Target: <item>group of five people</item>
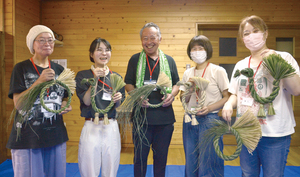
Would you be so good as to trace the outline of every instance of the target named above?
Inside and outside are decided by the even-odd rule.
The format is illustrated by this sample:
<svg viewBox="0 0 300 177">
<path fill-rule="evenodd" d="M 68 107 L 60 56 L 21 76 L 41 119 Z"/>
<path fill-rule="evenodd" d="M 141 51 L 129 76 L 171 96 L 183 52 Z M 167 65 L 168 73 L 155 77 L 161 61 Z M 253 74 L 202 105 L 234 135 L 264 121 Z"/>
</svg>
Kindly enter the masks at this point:
<svg viewBox="0 0 300 177">
<path fill-rule="evenodd" d="M 107 65 L 112 56 L 111 44 L 103 38 L 94 39 L 90 46 L 89 57 L 95 68 L 78 72 L 76 76 L 76 93 L 80 101 L 81 117 L 86 118 L 80 137 L 78 157 L 78 163 L 81 175 L 85 177 L 98 177 L 101 171 L 102 176 L 116 177 L 119 165 L 121 146 L 119 129 L 116 117 L 116 109 L 124 99 L 125 93 L 141 87 L 145 84 L 155 84 L 161 71 L 170 78 L 172 85 L 164 96 L 158 89 L 152 92 L 142 104 L 141 115 L 146 114 L 146 123 L 138 129 L 134 125 L 132 131 L 132 138 L 135 146 L 134 153 L 134 176 L 141 177 L 146 176 L 147 162 L 150 147 L 153 151 L 153 161 L 154 177 L 165 177 L 168 150 L 174 129 L 175 116 L 172 106 L 175 97 L 181 90 L 181 95 L 188 92 L 189 96 L 184 101 L 190 110 L 198 104 L 200 94 L 196 89 L 186 90 L 185 87 L 175 85 L 179 80 L 177 69 L 174 59 L 158 48 L 162 39 L 159 27 L 153 23 L 148 23 L 141 29 L 140 34 L 143 50 L 130 58 L 124 80 L 126 85 L 112 96 L 111 89 L 110 74 L 120 75 L 110 70 Z M 295 121 L 291 104 L 291 95 L 300 95 L 300 78 L 299 67 L 295 59 L 286 52 L 275 51 L 267 48 L 266 41 L 269 32 L 265 23 L 259 16 L 248 16 L 240 24 L 239 35 L 246 47 L 250 50 L 251 56 L 247 57 L 236 64 L 233 73 L 238 69 L 251 68 L 256 72 L 255 81 L 261 83 L 256 85 L 262 96 L 266 96 L 272 85 L 272 79 L 265 75 L 263 68 L 259 65 L 264 57 L 275 53 L 280 55 L 295 68 L 297 74 L 292 77 L 284 79 L 280 84 L 279 96 L 274 100 L 275 116 L 267 116 L 261 121 L 262 137 L 255 151 L 250 155 L 244 146 L 240 155 L 242 172 L 242 176 L 259 176 L 261 164 L 265 176 L 283 176 L 292 134 L 294 133 Z M 199 153 L 204 149 L 197 149 L 198 142 L 204 141 L 203 134 L 207 129 L 211 128 L 211 121 L 223 119 L 218 116 L 219 110 L 223 108 L 222 116 L 225 121 L 231 121 L 233 108 L 237 108 L 237 119 L 250 107 L 252 112 L 256 115 L 259 107 L 254 100 L 251 105 L 244 105 L 243 99 L 253 99 L 250 93 L 248 80 L 242 77 L 232 78 L 230 84 L 225 69 L 208 61 L 213 55 L 212 45 L 207 37 L 200 35 L 192 38 L 189 43 L 187 49 L 188 57 L 195 63 L 195 67 L 186 70 L 181 81 L 188 82 L 193 77 L 201 77 L 209 81 L 206 91 L 206 97 L 204 105 L 196 114 L 198 125 L 183 121 L 183 142 L 186 160 L 185 169 L 185 176 L 224 176 L 224 161 L 216 155 L 211 143 L 203 157 L 199 158 Z M 68 138 L 62 115 L 72 110 L 71 105 L 60 114 L 49 113 L 40 106 L 40 98 L 36 98 L 29 118 L 21 127 L 21 138 L 17 140 L 17 130 L 13 128 L 6 147 L 11 150 L 14 173 L 15 177 L 42 176 L 66 176 L 66 142 Z M 9 95 L 13 100 L 18 114 L 22 114 L 23 103 L 18 102 L 19 98 L 40 83 L 55 79 L 63 71 L 63 67 L 49 60 L 54 48 L 54 42 L 55 38 L 51 29 L 42 25 L 36 25 L 30 29 L 26 39 L 27 45 L 33 57 L 17 64 L 12 73 Z M 48 89 L 51 95 L 57 95 L 44 98 L 51 107 L 58 109 L 66 104 L 67 95 L 63 87 L 53 85 Z M 114 105 L 108 113 L 109 124 L 105 125 L 103 119 L 104 115 L 100 114 L 99 124 L 93 124 L 95 112 L 91 104 L 91 96 L 95 96 L 95 101 L 98 108 L 105 109 L 113 99 Z M 92 85 L 80 82 L 85 78 L 94 78 L 98 80 L 96 96 L 91 94 Z M 155 104 L 163 101 L 162 107 L 150 108 L 148 104 Z M 142 142 L 137 135 L 136 131 L 141 131 L 144 136 Z M 219 147 L 223 148 L 221 139 Z"/>
</svg>

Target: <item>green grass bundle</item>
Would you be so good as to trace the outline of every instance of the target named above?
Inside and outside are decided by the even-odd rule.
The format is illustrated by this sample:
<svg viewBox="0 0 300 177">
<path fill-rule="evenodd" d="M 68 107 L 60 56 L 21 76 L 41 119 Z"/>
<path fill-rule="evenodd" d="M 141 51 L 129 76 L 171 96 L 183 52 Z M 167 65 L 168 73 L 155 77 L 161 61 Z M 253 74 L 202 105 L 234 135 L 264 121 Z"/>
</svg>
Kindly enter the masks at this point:
<svg viewBox="0 0 300 177">
<path fill-rule="evenodd" d="M 157 108 L 161 106 L 166 98 L 167 98 L 167 94 L 166 87 L 171 88 L 172 84 L 168 76 L 163 72 L 161 72 L 157 80 L 157 83 L 155 84 L 144 85 L 129 92 L 122 104 L 117 108 L 117 115 L 118 123 L 120 123 L 122 127 L 122 131 L 121 134 L 123 135 L 128 128 L 127 124 L 128 125 L 132 123 L 133 129 L 136 130 L 135 134 L 137 146 L 142 146 L 142 144 L 150 145 L 142 129 L 143 126 L 147 126 L 147 118 L 146 116 L 148 108 L 142 106 L 143 102 L 147 100 L 148 96 L 152 93 L 154 89 L 160 89 L 164 96 L 164 100 L 157 104 L 152 104 L 148 103 L 149 108 Z"/>
<path fill-rule="evenodd" d="M 270 74 L 274 79 L 272 93 L 267 97 L 260 97 L 257 93 L 255 89 L 254 77 L 253 70 L 250 68 L 243 69 L 242 71 L 237 70 L 235 74 L 234 73 L 234 77 L 238 77 L 241 73 L 242 74 L 249 78 L 249 87 L 251 94 L 255 101 L 260 103 L 260 108 L 258 112 L 258 117 L 265 117 L 266 115 L 264 111 L 264 104 L 269 104 L 268 116 L 269 115 L 275 115 L 275 111 L 272 103 L 277 96 L 279 92 L 280 88 L 279 86 L 280 82 L 281 79 L 289 77 L 295 75 L 295 69 L 286 61 L 278 54 L 271 54 L 263 59 L 263 63 L 262 64 L 264 67 Z"/>
<path fill-rule="evenodd" d="M 9 122 L 14 118 L 15 118 L 15 127 L 17 130 L 17 141 L 21 134 L 21 129 L 23 125 L 24 122 L 27 122 L 32 113 L 31 110 L 38 96 L 40 96 L 40 103 L 47 111 L 55 113 L 59 113 L 66 109 L 68 107 L 69 107 L 71 100 L 73 92 L 74 94 L 76 84 L 75 79 L 75 73 L 66 67 L 64 70 L 59 76 L 56 80 L 52 80 L 39 84 L 33 88 L 29 90 L 26 94 L 19 98 L 17 105 L 22 105 L 21 110 L 17 111 L 20 112 L 16 118 L 16 108 L 14 108 L 10 117 L 10 121 Z M 66 105 L 62 108 L 58 110 L 52 110 L 47 107 L 44 103 L 44 100 L 42 99 L 47 93 L 46 89 L 56 84 L 59 85 L 63 87 L 67 90 L 68 94 L 68 100 Z M 27 125 L 26 123 L 25 126 Z"/>
<path fill-rule="evenodd" d="M 285 60 L 278 54 L 271 54 L 263 59 L 263 63 L 261 64 L 264 66 L 274 79 L 278 81 L 284 78 L 290 77 L 294 75 L 295 73 L 295 69 Z"/>
<path fill-rule="evenodd" d="M 90 83 L 92 87 L 91 90 L 91 103 L 92 107 L 95 112 L 95 115 L 94 124 L 99 124 L 99 113 L 103 114 L 104 116 L 104 125 L 108 125 L 109 123 L 108 116 L 107 112 L 108 113 L 114 105 L 114 102 L 112 98 L 111 101 L 109 105 L 104 109 L 100 109 L 97 107 L 95 97 L 97 93 L 97 87 L 98 79 L 94 78 L 90 78 L 88 79 L 83 79 L 81 82 L 81 84 L 88 82 Z M 110 81 L 112 89 L 112 97 L 122 88 L 126 85 L 123 80 L 119 75 L 115 74 L 110 74 Z"/>
<path fill-rule="evenodd" d="M 129 118 L 132 111 L 134 107 L 137 112 L 136 111 L 134 115 L 133 113 L 135 119 L 139 119 L 141 117 L 139 112 L 142 107 L 142 104 L 145 99 L 146 101 L 148 97 L 154 89 L 160 89 L 161 91 L 164 95 L 164 99 L 168 98 L 167 97 L 167 93 L 165 87 L 169 87 L 171 86 L 171 82 L 167 75 L 165 73 L 161 72 L 158 77 L 157 82 L 158 83 L 154 84 L 145 85 L 139 88 L 136 88 L 128 93 L 129 94 L 121 105 L 118 109 L 118 117 L 124 117 Z M 163 100 L 161 103 L 156 104 L 152 104 L 148 103 L 149 107 L 151 108 L 155 108 L 159 107 L 163 104 Z"/>
<path fill-rule="evenodd" d="M 116 93 L 117 92 L 126 85 L 122 78 L 118 75 L 116 74 L 111 74 L 110 77 L 111 86 L 113 91 L 114 92 Z"/>
</svg>

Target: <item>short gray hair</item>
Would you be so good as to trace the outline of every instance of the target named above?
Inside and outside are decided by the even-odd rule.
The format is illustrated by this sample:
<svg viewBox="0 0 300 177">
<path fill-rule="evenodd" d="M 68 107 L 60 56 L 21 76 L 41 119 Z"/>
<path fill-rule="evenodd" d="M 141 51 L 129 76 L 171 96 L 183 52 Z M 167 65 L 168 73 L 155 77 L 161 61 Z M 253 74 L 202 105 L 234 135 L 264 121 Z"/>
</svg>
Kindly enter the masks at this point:
<svg viewBox="0 0 300 177">
<path fill-rule="evenodd" d="M 159 26 L 152 22 L 145 24 L 141 30 L 140 31 L 140 38 L 142 38 L 142 33 L 145 28 L 148 28 L 153 27 L 157 29 L 158 37 L 161 38 L 161 35 L 160 28 L 158 27 Z"/>
</svg>

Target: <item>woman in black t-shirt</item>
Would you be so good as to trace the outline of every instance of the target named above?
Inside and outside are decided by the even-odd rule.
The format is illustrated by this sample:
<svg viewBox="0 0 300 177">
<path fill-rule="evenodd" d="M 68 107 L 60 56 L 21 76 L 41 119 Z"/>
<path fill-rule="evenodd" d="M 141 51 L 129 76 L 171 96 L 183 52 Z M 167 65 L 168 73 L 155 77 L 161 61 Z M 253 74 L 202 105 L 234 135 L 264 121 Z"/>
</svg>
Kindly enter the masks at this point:
<svg viewBox="0 0 300 177">
<path fill-rule="evenodd" d="M 109 69 L 107 65 L 111 57 L 111 45 L 105 39 L 97 38 L 91 43 L 89 51 L 90 60 L 94 63 L 91 69 L 78 72 L 76 79 L 76 91 L 77 95 L 80 100 L 80 104 L 81 116 L 85 118 L 85 123 L 81 133 L 78 154 L 78 162 L 80 173 L 82 177 L 98 177 L 101 169 L 102 176 L 116 177 L 119 165 L 121 146 L 119 128 L 116 118 L 116 112 L 115 108 L 121 105 L 122 95 L 125 95 L 125 91 L 124 87 L 112 96 L 112 89 L 110 79 L 110 74 L 117 74 Z M 85 78 L 95 78 L 98 80 L 97 89 L 95 96 L 95 103 L 98 109 L 105 109 L 113 99 L 114 105 L 107 113 L 109 124 L 105 125 L 104 114 L 99 114 L 100 121 L 98 122 L 95 118 L 95 112 L 92 107 L 91 96 L 92 87 L 88 82 L 83 84 L 80 82 Z"/>
<path fill-rule="evenodd" d="M 30 111 L 30 116 L 22 123 L 15 121 L 7 145 L 7 148 L 11 149 L 13 168 L 15 177 L 26 176 L 39 176 L 43 174 L 47 176 L 65 176 L 66 172 L 66 142 L 68 139 L 66 128 L 63 121 L 62 115 L 72 110 L 71 105 L 59 114 L 51 113 L 45 110 L 40 104 L 40 98 L 37 97 Z M 53 53 L 55 37 L 52 31 L 48 27 L 41 25 L 36 25 L 30 29 L 26 39 L 27 45 L 33 57 L 28 60 L 23 61 L 17 64 L 14 68 L 11 77 L 9 94 L 9 98 L 13 99 L 15 107 L 17 111 L 16 118 L 27 102 L 20 102 L 23 96 L 40 83 L 46 82 L 57 78 L 64 69 L 63 67 L 50 61 L 48 57 Z M 57 110 L 66 105 L 66 101 L 67 93 L 62 86 L 54 85 L 48 89 L 48 96 L 45 96 L 44 101 L 47 106 L 52 109 Z M 18 136 L 17 127 L 22 133 Z"/>
</svg>

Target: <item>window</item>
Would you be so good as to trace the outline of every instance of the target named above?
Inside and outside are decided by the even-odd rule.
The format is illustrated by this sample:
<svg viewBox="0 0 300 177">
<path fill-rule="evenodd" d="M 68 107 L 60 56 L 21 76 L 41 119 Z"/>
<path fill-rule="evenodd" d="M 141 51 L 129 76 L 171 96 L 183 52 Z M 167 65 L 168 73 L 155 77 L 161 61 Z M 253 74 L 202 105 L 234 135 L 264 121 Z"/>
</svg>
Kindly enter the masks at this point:
<svg viewBox="0 0 300 177">
<path fill-rule="evenodd" d="M 279 51 L 285 51 L 291 54 L 292 55 L 294 55 L 293 39 L 292 37 L 288 38 L 276 37 L 276 50 Z"/>
<path fill-rule="evenodd" d="M 236 56 L 237 54 L 236 49 L 237 47 L 236 42 L 237 44 L 236 38 L 219 38 L 219 56 Z"/>
</svg>

